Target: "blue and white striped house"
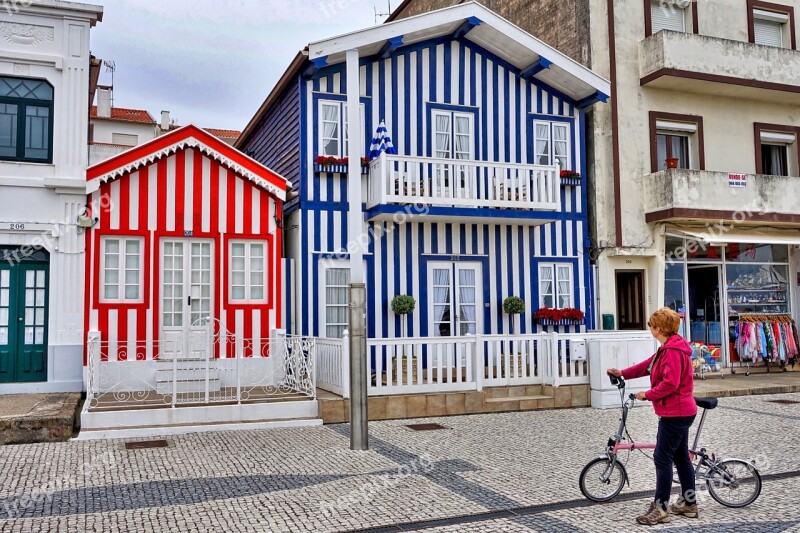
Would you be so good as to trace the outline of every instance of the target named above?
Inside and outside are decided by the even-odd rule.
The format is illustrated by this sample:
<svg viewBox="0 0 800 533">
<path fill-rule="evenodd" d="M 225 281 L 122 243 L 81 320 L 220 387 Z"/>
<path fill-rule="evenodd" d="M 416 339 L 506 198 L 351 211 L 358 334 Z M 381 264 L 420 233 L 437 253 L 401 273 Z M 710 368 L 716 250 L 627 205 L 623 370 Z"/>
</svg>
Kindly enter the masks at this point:
<svg viewBox="0 0 800 533">
<path fill-rule="evenodd" d="M 348 231 L 348 165 L 318 164 L 321 157 L 346 157 L 347 50 L 357 50 L 363 145 L 362 156 L 366 156 L 377 126 L 384 120 L 398 155 L 384 155 L 362 166 L 362 217 L 368 240 L 364 243 L 369 339 L 510 333 L 512 325 L 501 304 L 507 296 L 519 296 L 526 304 L 525 314 L 517 317 L 512 332 L 522 334 L 538 331 L 531 314 L 540 307 L 576 307 L 586 312 L 586 324 L 593 324 L 593 283 L 588 253 L 585 113 L 590 106 L 609 97 L 610 83 L 479 4 L 471 2 L 310 44 L 293 62 L 238 141 L 237 147 L 292 181 L 294 190 L 284 209 L 285 255 L 294 260 L 293 307 L 285 321 L 290 333 L 325 338 L 341 337 L 347 322 L 348 247 L 358 241 Z M 391 312 L 391 299 L 405 293 L 417 299 L 416 309 L 407 319 Z M 575 170 L 582 178 L 561 178 L 559 170 Z"/>
</svg>

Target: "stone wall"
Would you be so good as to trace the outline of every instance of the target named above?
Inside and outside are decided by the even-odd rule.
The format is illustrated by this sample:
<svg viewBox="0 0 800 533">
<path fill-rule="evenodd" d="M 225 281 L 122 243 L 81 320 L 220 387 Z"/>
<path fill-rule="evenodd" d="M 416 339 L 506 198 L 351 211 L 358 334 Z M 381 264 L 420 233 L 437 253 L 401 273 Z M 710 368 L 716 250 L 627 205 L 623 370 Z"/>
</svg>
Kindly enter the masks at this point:
<svg viewBox="0 0 800 533">
<path fill-rule="evenodd" d="M 482 4 L 541 40 L 586 66 L 590 66 L 591 58 L 589 23 L 589 0 L 481 0 Z M 400 19 L 462 3 L 461 0 L 410 0 L 394 18 Z"/>
</svg>

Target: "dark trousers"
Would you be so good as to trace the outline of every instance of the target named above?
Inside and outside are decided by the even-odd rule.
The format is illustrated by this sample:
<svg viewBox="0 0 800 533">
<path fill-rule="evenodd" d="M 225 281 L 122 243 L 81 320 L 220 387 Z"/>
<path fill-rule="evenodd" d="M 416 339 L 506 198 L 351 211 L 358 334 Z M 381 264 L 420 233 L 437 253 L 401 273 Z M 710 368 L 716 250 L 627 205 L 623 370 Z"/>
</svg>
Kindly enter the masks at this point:
<svg viewBox="0 0 800 533">
<path fill-rule="evenodd" d="M 655 501 L 665 509 L 669 500 L 673 481 L 673 464 L 675 464 L 681 485 L 683 499 L 690 504 L 696 503 L 695 474 L 688 454 L 688 442 L 689 430 L 695 418 L 695 415 L 688 417 L 660 417 L 654 459 L 656 470 L 656 484 Z"/>
</svg>

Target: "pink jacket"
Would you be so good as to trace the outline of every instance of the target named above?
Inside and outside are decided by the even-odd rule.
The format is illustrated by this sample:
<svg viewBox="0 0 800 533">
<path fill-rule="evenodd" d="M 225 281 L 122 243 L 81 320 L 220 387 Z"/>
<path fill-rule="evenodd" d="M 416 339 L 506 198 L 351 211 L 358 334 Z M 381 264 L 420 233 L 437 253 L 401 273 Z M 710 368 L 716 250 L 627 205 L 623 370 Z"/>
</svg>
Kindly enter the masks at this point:
<svg viewBox="0 0 800 533">
<path fill-rule="evenodd" d="M 645 376 L 651 361 L 655 360 L 650 376 L 651 389 L 646 392 L 646 399 L 652 402 L 657 415 L 661 417 L 682 417 L 691 416 L 697 414 L 697 408 L 693 395 L 693 371 L 691 361 L 692 350 L 687 341 L 679 335 L 672 335 L 658 350 L 655 354 L 646 360 L 622 371 L 623 377 L 627 379 L 633 379 Z"/>
</svg>

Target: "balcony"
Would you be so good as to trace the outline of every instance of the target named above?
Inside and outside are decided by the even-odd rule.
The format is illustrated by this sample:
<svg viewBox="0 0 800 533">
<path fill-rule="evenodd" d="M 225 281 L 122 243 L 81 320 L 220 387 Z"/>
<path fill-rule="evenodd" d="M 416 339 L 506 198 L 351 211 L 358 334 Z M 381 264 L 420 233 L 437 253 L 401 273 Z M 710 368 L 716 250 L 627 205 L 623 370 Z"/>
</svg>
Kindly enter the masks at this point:
<svg viewBox="0 0 800 533">
<path fill-rule="evenodd" d="M 745 174 L 743 180 L 726 172 L 717 172 L 681 169 L 671 169 L 644 176 L 644 203 L 647 222 L 684 221 L 705 221 L 734 220 L 740 223 L 770 222 L 789 224 L 800 224 L 800 206 L 797 202 L 797 194 L 800 178 L 780 176 Z"/>
<path fill-rule="evenodd" d="M 448 159 L 424 158 L 384 154 L 370 163 L 367 203 L 369 219 L 387 218 L 400 211 L 400 206 L 417 206 L 416 214 L 424 205 L 426 215 L 443 217 L 462 216 L 494 219 L 509 218 L 524 224 L 526 219 L 533 224 L 550 222 L 554 219 L 553 215 L 561 210 L 560 173 L 558 166 L 544 166 Z"/>
<path fill-rule="evenodd" d="M 800 52 L 793 50 L 760 45 L 745 42 L 671 31 L 661 31 L 639 42 L 640 85 L 644 86 L 688 92 L 752 99 L 790 104 L 800 104 L 800 78 L 792 74 L 800 71 Z"/>
</svg>

